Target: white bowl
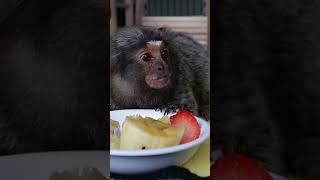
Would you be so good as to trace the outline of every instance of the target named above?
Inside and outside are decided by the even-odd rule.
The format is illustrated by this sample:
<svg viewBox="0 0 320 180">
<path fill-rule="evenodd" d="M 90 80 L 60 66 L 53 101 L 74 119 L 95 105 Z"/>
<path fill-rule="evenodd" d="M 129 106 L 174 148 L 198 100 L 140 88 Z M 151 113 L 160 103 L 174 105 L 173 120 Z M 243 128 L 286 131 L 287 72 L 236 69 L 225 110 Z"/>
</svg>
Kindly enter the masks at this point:
<svg viewBox="0 0 320 180">
<path fill-rule="evenodd" d="M 210 127 L 208 122 L 200 118 L 196 117 L 197 120 L 201 128 L 201 133 L 199 138 L 191 142 L 171 147 L 161 148 L 157 149 L 141 150 L 110 150 L 110 171 L 114 173 L 123 174 L 137 174 L 146 173 L 162 169 L 171 166 L 175 165 L 179 165 L 189 159 L 194 155 L 200 144 L 210 137 Z M 154 118 L 159 118 L 163 117 L 163 113 L 152 110 L 134 109 L 130 109 L 128 110 L 122 110 L 110 111 L 110 118 L 117 121 L 122 125 L 124 121 L 126 116 L 131 115 L 136 115 L 138 114 L 144 117 L 146 116 Z"/>
</svg>

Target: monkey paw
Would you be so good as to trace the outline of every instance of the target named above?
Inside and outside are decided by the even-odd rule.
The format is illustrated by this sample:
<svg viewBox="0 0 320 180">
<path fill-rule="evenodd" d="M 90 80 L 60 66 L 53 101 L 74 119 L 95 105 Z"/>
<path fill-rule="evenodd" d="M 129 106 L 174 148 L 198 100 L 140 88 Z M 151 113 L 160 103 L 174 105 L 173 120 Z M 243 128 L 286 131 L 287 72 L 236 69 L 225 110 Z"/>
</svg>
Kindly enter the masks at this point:
<svg viewBox="0 0 320 180">
<path fill-rule="evenodd" d="M 169 113 L 174 113 L 179 109 L 177 105 L 169 104 L 171 105 L 165 105 L 155 108 L 156 111 L 159 111 L 164 113 L 164 115 L 171 114 Z"/>
<path fill-rule="evenodd" d="M 164 115 L 168 115 L 168 114 L 177 112 L 179 110 L 187 110 L 193 112 L 191 107 L 186 106 L 178 103 L 170 103 L 166 105 L 165 105 L 155 108 L 156 111 L 159 111 L 164 113 Z"/>
</svg>

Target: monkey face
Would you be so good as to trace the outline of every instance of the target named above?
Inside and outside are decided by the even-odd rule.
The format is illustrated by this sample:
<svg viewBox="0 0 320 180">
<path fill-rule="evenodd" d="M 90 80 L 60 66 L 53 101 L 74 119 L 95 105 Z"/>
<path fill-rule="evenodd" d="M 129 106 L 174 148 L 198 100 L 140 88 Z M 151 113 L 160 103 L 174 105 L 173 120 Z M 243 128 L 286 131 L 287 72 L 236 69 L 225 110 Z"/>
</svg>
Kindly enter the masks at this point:
<svg viewBox="0 0 320 180">
<path fill-rule="evenodd" d="M 167 92 L 173 88 L 177 78 L 175 73 L 178 72 L 178 67 L 176 57 L 175 47 L 171 40 L 170 33 L 163 29 L 144 27 L 146 28 L 125 28 L 120 31 L 112 38 L 111 45 L 110 74 L 113 78 L 111 79 L 118 79 L 111 82 L 113 87 L 117 87 L 117 92 L 119 95 L 119 91 L 126 91 L 126 93 L 122 93 L 127 95 L 129 91 L 136 96 L 139 93 L 144 94 L 149 92 L 153 94 L 157 92 Z"/>
<path fill-rule="evenodd" d="M 154 89 L 160 89 L 168 87 L 171 81 L 171 73 L 168 62 L 169 60 L 169 51 L 164 45 L 163 41 L 150 41 L 146 43 L 145 47 L 139 50 L 136 54 L 136 58 L 138 63 L 142 66 L 145 73 L 145 81 L 148 86 Z"/>
</svg>

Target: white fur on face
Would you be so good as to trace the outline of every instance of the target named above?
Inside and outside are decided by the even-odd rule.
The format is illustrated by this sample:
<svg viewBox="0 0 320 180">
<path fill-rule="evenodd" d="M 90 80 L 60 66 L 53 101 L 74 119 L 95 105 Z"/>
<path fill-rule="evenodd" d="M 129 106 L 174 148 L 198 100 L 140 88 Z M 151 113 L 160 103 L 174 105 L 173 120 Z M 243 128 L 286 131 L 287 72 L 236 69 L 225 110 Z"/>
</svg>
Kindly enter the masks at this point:
<svg viewBox="0 0 320 180">
<path fill-rule="evenodd" d="M 150 41 L 146 43 L 149 45 L 152 46 L 160 47 L 162 43 L 162 41 Z"/>
</svg>

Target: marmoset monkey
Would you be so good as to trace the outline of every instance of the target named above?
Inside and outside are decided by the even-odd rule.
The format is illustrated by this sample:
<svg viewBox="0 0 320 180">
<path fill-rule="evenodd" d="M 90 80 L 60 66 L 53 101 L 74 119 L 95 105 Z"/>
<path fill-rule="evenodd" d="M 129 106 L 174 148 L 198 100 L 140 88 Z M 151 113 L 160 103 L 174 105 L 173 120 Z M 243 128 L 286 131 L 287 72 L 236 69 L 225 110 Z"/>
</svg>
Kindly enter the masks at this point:
<svg viewBox="0 0 320 180">
<path fill-rule="evenodd" d="M 136 108 L 156 108 L 169 112 L 174 111 L 178 108 L 191 110 L 196 116 L 197 114 L 209 120 L 209 109 L 210 105 L 209 96 L 210 78 L 209 63 L 209 54 L 204 47 L 191 38 L 183 34 L 170 31 L 165 28 L 143 27 L 129 27 L 121 30 L 113 37 L 111 42 L 110 75 L 110 103 L 111 109 Z"/>
</svg>

